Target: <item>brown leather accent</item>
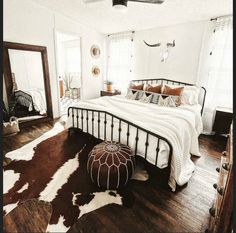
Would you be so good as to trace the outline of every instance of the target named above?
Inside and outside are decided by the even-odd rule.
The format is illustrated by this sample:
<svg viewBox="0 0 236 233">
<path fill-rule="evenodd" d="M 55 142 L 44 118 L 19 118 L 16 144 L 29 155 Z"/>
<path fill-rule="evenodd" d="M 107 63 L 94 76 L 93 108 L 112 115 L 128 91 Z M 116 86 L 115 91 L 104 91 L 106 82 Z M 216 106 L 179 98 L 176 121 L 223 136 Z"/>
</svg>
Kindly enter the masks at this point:
<svg viewBox="0 0 236 233">
<path fill-rule="evenodd" d="M 132 89 L 139 90 L 143 90 L 143 88 L 144 84 L 139 84 L 131 83 L 129 88 Z"/>
<path fill-rule="evenodd" d="M 172 88 L 166 85 L 164 87 L 163 94 L 170 95 L 181 96 L 183 92 L 184 88 L 185 87 L 182 87 Z"/>
<path fill-rule="evenodd" d="M 161 94 L 162 87 L 161 83 L 160 85 L 156 84 L 145 84 L 144 86 L 144 90 L 150 92 L 158 93 Z"/>
</svg>

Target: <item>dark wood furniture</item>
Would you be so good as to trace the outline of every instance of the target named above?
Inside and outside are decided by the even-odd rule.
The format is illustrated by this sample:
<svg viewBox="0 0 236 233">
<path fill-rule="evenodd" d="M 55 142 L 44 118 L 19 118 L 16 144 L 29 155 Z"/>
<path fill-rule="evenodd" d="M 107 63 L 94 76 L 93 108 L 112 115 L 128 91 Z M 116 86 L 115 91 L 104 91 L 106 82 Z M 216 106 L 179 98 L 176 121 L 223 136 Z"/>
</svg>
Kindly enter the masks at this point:
<svg viewBox="0 0 236 233">
<path fill-rule="evenodd" d="M 107 91 L 103 90 L 100 92 L 100 96 L 110 96 L 119 95 L 122 93 L 119 91 Z"/>
<path fill-rule="evenodd" d="M 221 161 L 220 167 L 216 168 L 216 170 L 219 174 L 218 182 L 213 185 L 216 190 L 215 198 L 212 206 L 209 211 L 211 216 L 210 219 L 209 229 L 206 231 L 213 233 L 230 233 L 233 228 L 233 143 L 232 124 L 231 128 L 227 143 L 226 150 L 222 152 Z"/>
<path fill-rule="evenodd" d="M 232 122 L 232 119 L 233 115 L 232 110 L 224 108 L 216 108 L 216 112 L 215 119 L 213 127 L 213 131 L 217 134 L 228 134 L 229 130 L 230 130 L 230 126 Z"/>
<path fill-rule="evenodd" d="M 145 153 L 144 160 L 147 161 L 147 154 L 149 143 L 149 139 L 151 135 L 154 141 L 156 153 L 155 158 L 155 165 L 149 164 L 156 168 L 156 173 L 168 174 L 165 182 L 168 183 L 168 181 L 171 169 L 171 165 L 172 153 L 173 149 L 171 143 L 166 138 L 161 136 L 135 124 L 131 121 L 128 121 L 122 118 L 118 117 L 110 112 L 87 108 L 75 107 L 72 106 L 68 108 L 68 118 L 71 118 L 72 125 L 69 129 L 69 137 L 74 130 L 81 130 L 88 133 L 97 138 L 102 140 L 106 140 L 113 141 L 114 134 L 114 130 L 118 130 L 118 142 L 120 143 L 122 135 L 127 135 L 126 140 L 126 145 L 129 146 L 130 134 L 131 131 L 136 132 L 135 141 L 135 145 L 133 149 L 136 156 L 138 156 L 137 151 L 138 147 L 144 142 L 139 139 L 140 132 L 146 134 L 145 147 Z M 168 166 L 163 169 L 157 168 L 157 162 L 160 150 L 159 146 L 162 142 L 166 143 L 169 149 L 168 152 Z M 164 79 L 147 79 L 143 80 L 132 80 L 131 82 L 147 83 L 154 84 L 167 84 L 189 86 L 193 86 L 193 84 L 190 84 L 172 80 Z M 203 87 L 201 87 L 199 102 L 202 106 L 201 113 L 203 112 L 204 104 L 205 103 L 206 89 Z M 97 127 L 97 135 L 95 132 L 95 127 Z M 103 136 L 101 136 L 101 130 L 103 130 Z M 115 123 L 117 124 L 115 127 Z M 103 127 L 101 126 L 103 123 Z"/>
<path fill-rule="evenodd" d="M 3 42 L 3 71 L 5 84 L 8 103 L 10 103 L 12 96 L 13 85 L 12 78 L 12 73 L 11 66 L 10 62 L 9 49 L 18 50 L 28 51 L 39 52 L 41 53 L 42 65 L 44 81 L 44 85 L 46 101 L 47 111 L 47 115 L 42 118 L 32 120 L 20 123 L 20 126 L 25 126 L 41 122 L 45 122 L 50 120 L 53 119 L 52 105 L 51 96 L 50 82 L 49 75 L 48 59 L 47 54 L 47 48 L 44 46 L 32 45 L 19 43 L 11 42 Z"/>
</svg>

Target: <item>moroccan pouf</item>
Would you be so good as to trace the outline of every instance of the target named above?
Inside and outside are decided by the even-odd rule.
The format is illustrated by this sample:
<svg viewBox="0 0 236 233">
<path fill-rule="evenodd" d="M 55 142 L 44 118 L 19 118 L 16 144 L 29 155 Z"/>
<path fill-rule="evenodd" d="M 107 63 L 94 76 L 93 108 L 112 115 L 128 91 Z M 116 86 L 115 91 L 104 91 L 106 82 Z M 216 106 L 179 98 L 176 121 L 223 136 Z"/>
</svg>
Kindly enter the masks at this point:
<svg viewBox="0 0 236 233">
<path fill-rule="evenodd" d="M 135 167 L 135 163 L 134 154 L 128 146 L 115 142 L 111 142 L 107 141 L 96 145 L 90 153 L 88 158 L 87 167 L 88 172 L 92 180 L 98 187 L 102 187 L 108 189 L 116 189 L 120 187 L 125 185 L 131 177 L 134 172 Z"/>
</svg>

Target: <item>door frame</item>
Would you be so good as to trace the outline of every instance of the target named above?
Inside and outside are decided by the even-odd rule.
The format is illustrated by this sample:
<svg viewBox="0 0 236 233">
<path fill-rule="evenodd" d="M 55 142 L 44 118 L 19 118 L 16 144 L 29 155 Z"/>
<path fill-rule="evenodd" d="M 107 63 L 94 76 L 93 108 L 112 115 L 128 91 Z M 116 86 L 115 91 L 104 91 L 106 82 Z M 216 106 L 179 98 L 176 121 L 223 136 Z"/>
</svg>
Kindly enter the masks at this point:
<svg viewBox="0 0 236 233">
<path fill-rule="evenodd" d="M 56 73 L 57 91 L 58 107 L 59 117 L 61 117 L 62 116 L 60 106 L 60 94 L 59 77 L 59 59 L 57 42 L 58 40 L 57 33 L 59 33 L 73 36 L 78 37 L 78 38 L 80 41 L 80 49 L 81 57 L 80 61 L 81 71 L 81 82 L 80 95 L 80 99 L 83 99 L 83 80 L 82 75 L 83 71 L 82 64 L 82 44 L 81 42 L 82 38 L 80 34 L 78 33 L 73 32 L 60 29 L 56 28 L 54 28 L 54 41 L 55 59 Z"/>
</svg>

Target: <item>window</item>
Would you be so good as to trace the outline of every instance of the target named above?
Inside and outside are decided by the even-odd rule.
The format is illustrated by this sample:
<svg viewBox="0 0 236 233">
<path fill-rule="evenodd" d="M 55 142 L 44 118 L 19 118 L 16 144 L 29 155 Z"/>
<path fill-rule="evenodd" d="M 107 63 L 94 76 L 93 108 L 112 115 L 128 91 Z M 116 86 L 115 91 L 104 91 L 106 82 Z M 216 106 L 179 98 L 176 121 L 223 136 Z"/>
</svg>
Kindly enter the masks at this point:
<svg viewBox="0 0 236 233">
<path fill-rule="evenodd" d="M 123 92 L 126 91 L 128 84 L 131 79 L 132 66 L 133 46 L 133 33 L 131 32 L 129 33 L 122 34 L 116 35 L 109 35 L 108 38 L 108 66 L 107 79 L 113 82 L 114 83 L 114 87 L 119 89 Z"/>
<path fill-rule="evenodd" d="M 232 15 L 227 17 L 221 17 L 216 20 L 210 22 L 209 25 L 208 32 L 206 33 L 204 43 L 208 45 L 203 46 L 203 51 L 204 55 L 202 55 L 199 77 L 199 84 L 205 87 L 207 91 L 207 93 L 205 105 L 205 109 L 203 114 L 204 132 L 211 133 L 215 115 L 215 111 L 217 107 L 232 109 L 233 93 L 233 50 L 232 19 Z"/>
</svg>

